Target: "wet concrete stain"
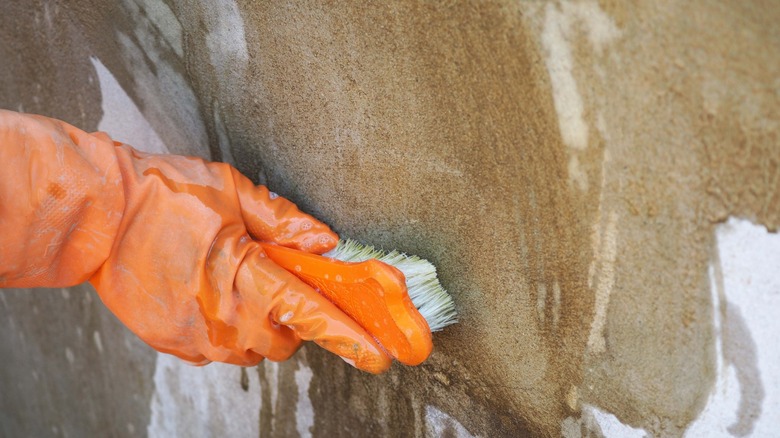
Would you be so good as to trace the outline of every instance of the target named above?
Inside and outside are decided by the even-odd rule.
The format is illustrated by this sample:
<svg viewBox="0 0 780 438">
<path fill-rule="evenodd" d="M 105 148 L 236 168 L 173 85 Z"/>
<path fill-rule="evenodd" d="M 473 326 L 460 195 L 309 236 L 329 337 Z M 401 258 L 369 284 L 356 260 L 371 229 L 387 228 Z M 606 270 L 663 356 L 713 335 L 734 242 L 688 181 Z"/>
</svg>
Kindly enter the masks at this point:
<svg viewBox="0 0 780 438">
<path fill-rule="evenodd" d="M 89 285 L 69 289 L 1 290 L 3 304 L 0 308 L 0 329 L 4 335 L 0 341 L 0 353 L 4 361 L 0 371 L 0 436 L 82 436 L 97 435 L 132 436 L 145 430 L 150 417 L 150 401 L 154 387 L 153 378 L 155 353 L 122 326 L 103 305 Z"/>
<path fill-rule="evenodd" d="M 145 429 L 150 417 L 150 400 L 153 389 L 154 353 L 125 329 L 105 308 L 88 285 L 59 290 L 24 290 L 8 289 L 0 291 L 4 305 L 0 311 L 3 336 L 0 345 L 4 364 L 0 373 L 0 436 L 42 436 L 135 435 Z M 4 3 L 0 21 L 0 59 L 4 60 L 0 73 L 0 108 L 43 114 L 61 119 L 87 130 L 95 130 L 102 117 L 100 90 L 95 70 L 90 60 L 90 37 L 79 22 L 70 19 L 72 11 L 58 3 L 33 1 Z"/>
<path fill-rule="evenodd" d="M 0 37 L 4 42 L 0 47 L 0 57 L 3 61 L 3 67 L 0 71 L 0 87 L 3 91 L 0 102 L 3 108 L 19 111 L 43 114 L 63 120 L 87 130 L 95 130 L 102 115 L 100 108 L 100 91 L 97 87 L 97 76 L 89 60 L 90 52 L 88 39 L 77 22 L 70 20 L 70 11 L 58 4 L 40 1 L 26 2 L 12 2 L 3 5 L 3 13 L 0 17 Z M 51 41 L 59 41 L 53 47 Z"/>
<path fill-rule="evenodd" d="M 229 111 L 251 112 L 239 118 L 224 118 L 235 144 L 257 143 L 258 126 L 269 127 L 258 147 L 233 150 L 238 166 L 261 161 L 273 169 L 264 173 L 269 185 L 298 201 L 348 235 L 387 247 L 395 247 L 434 259 L 462 307 L 464 323 L 438 339 L 441 351 L 462 351 L 452 359 L 459 365 L 446 367 L 453 380 L 467 381 L 467 375 L 480 375 L 473 388 L 463 386 L 464 404 L 453 406 L 451 397 L 441 402 L 453 413 L 476 400 L 489 400 L 507 423 L 506 431 L 523 430 L 520 405 L 554 425 L 564 408 L 552 394 L 564 392 L 558 381 L 576 381 L 587 332 L 578 323 L 590 313 L 592 297 L 581 293 L 589 245 L 583 222 L 573 211 L 587 209 L 586 197 L 573 198 L 565 184 L 566 162 L 559 143 L 555 148 L 555 121 L 547 92 L 538 85 L 542 73 L 533 69 L 535 52 L 526 46 L 518 11 L 505 15 L 499 7 L 486 10 L 413 8 L 350 11 L 331 8 L 311 11 L 299 7 L 296 14 L 258 8 L 245 19 L 263 20 L 247 27 L 250 53 L 255 53 L 247 70 L 257 88 L 257 94 L 237 93 Z M 537 282 L 561 293 L 549 295 L 561 314 L 541 327 L 523 304 L 532 299 Z M 315 405 L 317 412 L 333 404 L 334 397 L 355 398 L 355 391 L 329 389 Z M 535 352 L 530 358 L 508 345 L 531 345 Z M 464 28 L 458 17 L 474 12 L 474 21 Z M 545 339 L 539 333 L 552 331 L 556 320 L 558 334 Z M 451 187 L 445 196 L 431 189 L 439 186 Z M 374 421 L 384 422 L 390 414 L 377 412 Z M 549 365 L 547 356 L 570 357 Z M 421 387 L 418 399 L 427 400 L 428 389 Z M 328 47 L 318 57 L 312 56 L 322 43 Z M 246 100 L 269 99 L 260 106 Z M 552 404 L 540 406 L 531 400 L 546 400 Z M 383 30 L 374 24 L 391 19 Z M 252 176 L 262 171 L 242 169 Z M 343 366 L 335 360 L 329 367 Z"/>
<path fill-rule="evenodd" d="M 263 133 L 271 139 L 257 148 L 232 151 L 240 168 L 246 163 L 263 162 L 273 167 L 265 172 L 269 185 L 284 194 L 311 204 L 310 208 L 345 234 L 387 247 L 395 247 L 434 259 L 462 308 L 463 323 L 438 338 L 440 364 L 456 381 L 477 375 L 471 385 L 451 386 L 443 400 L 432 399 L 427 383 L 414 390 L 417 403 L 437 402 L 448 412 L 458 412 L 464 405 L 452 405 L 452 392 L 461 392 L 469 404 L 484 403 L 488 412 L 532 411 L 525 414 L 553 428 L 565 408 L 557 395 L 581 374 L 579 368 L 587 334 L 579 322 L 591 314 L 592 297 L 578 292 L 584 284 L 589 243 L 586 225 L 574 212 L 575 207 L 587 210 L 587 196 L 573 196 L 566 184 L 566 159 L 560 143 L 540 140 L 557 138 L 549 95 L 539 86 L 541 73 L 533 69 L 535 52 L 526 43 L 520 12 L 491 8 L 474 11 L 459 8 L 405 7 L 355 11 L 332 8 L 312 10 L 296 7 L 295 15 L 276 8 L 252 11 L 252 19 L 261 20 L 247 35 L 251 58 L 247 71 L 261 89 L 258 95 L 270 100 L 259 107 L 238 101 L 230 108 L 246 114 L 224 118 L 234 139 L 257 135 L 245 122 L 275 127 Z M 560 292 L 556 336 L 542 336 L 553 331 L 552 320 L 540 325 L 526 306 L 541 283 Z M 356 397 L 356 388 L 337 390 L 328 376 L 329 389 L 314 399 L 316 412 L 332 409 L 334 396 L 346 402 Z M 364 420 L 401 428 L 413 417 L 368 410 Z M 522 416 L 496 414 L 498 431 L 524 430 Z M 539 352 L 529 357 L 511 345 L 532 345 Z M 399 371 L 406 382 L 423 370 Z M 334 433 L 317 422 L 316 435 Z M 359 399 L 364 402 L 379 388 L 372 388 Z M 459 18 L 474 12 L 468 25 Z M 346 14 L 353 18 L 344 22 L 335 18 Z M 441 186 L 450 187 L 445 193 L 432 189 Z M 550 357 L 571 359 L 550 362 Z M 261 155 L 247 161 L 246 154 Z M 283 21 L 294 16 L 292 25 Z M 374 24 L 385 21 L 384 29 Z"/>
</svg>

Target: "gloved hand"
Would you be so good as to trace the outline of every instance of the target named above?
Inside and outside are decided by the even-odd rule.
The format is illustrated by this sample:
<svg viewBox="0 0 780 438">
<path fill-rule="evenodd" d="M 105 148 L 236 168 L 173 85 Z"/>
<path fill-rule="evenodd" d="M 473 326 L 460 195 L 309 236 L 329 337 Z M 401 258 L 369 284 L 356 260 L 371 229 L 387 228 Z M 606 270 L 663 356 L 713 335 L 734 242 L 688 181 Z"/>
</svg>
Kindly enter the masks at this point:
<svg viewBox="0 0 780 438">
<path fill-rule="evenodd" d="M 334 248 L 338 237 L 325 225 L 299 210 L 294 204 L 254 184 L 229 165 L 184 156 L 144 154 L 124 144 L 114 142 L 104 133 L 89 134 L 58 120 L 0 110 L 0 249 L 0 287 L 68 287 L 89 279 L 108 308 L 129 328 L 152 347 L 199 365 L 215 360 L 250 367 L 265 357 L 277 361 L 289 358 L 304 340 L 311 340 L 363 370 L 378 374 L 390 366 L 390 359 L 367 332 L 324 297 L 267 258 L 258 241 L 269 242 L 318 254 Z"/>
</svg>

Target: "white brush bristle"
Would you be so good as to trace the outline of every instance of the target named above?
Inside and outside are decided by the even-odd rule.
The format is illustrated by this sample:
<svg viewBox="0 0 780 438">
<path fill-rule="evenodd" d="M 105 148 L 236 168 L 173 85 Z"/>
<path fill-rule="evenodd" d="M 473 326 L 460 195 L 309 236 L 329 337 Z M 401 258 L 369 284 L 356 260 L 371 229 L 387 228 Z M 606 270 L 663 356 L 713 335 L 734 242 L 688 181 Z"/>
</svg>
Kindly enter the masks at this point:
<svg viewBox="0 0 780 438">
<path fill-rule="evenodd" d="M 417 256 L 411 256 L 397 251 L 383 252 L 371 246 L 362 244 L 350 239 L 340 240 L 336 248 L 325 254 L 324 256 L 348 262 L 359 262 L 371 259 L 376 259 L 393 266 L 400 270 L 405 276 L 408 293 L 413 303 L 420 313 L 424 317 L 432 331 L 438 331 L 447 326 L 457 323 L 457 313 L 453 299 L 442 286 L 437 278 L 435 266 L 428 261 Z"/>
</svg>

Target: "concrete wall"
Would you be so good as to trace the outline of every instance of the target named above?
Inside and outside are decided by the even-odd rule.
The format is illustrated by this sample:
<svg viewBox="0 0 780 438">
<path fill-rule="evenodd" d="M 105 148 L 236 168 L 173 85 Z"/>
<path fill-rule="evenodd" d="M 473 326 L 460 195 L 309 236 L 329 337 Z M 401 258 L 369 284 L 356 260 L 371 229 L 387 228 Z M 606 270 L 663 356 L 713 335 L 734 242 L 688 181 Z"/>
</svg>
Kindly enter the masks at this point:
<svg viewBox="0 0 780 438">
<path fill-rule="evenodd" d="M 377 2 L 273 2 L 184 0 L 52 1 L 5 0 L 0 7 L 0 107 L 58 117 L 89 130 L 102 130 L 143 150 L 196 155 L 232 163 L 254 180 L 293 200 L 347 237 L 424 256 L 434 261 L 459 307 L 462 323 L 436 335 L 433 357 L 417 368 L 398 366 L 380 377 L 362 374 L 314 346 L 304 347 L 291 361 L 248 369 L 218 365 L 195 369 L 152 351 L 130 334 L 103 308 L 88 285 L 66 290 L 3 291 L 0 296 L 0 434 L 7 436 L 558 436 L 764 436 L 780 427 L 780 387 L 778 335 L 780 222 L 780 8 L 772 1 L 568 2 Z"/>
</svg>

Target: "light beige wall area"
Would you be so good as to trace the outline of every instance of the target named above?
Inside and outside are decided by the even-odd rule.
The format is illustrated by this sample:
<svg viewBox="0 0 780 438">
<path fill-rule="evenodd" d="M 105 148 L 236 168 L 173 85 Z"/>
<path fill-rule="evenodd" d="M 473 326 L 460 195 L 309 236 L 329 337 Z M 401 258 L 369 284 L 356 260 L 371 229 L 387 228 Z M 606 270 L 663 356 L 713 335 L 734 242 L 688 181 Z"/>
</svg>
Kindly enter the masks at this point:
<svg viewBox="0 0 780 438">
<path fill-rule="evenodd" d="M 361 436 L 480 436 L 681 435 L 707 410 L 725 365 L 731 366 L 739 379 L 738 407 L 728 433 L 742 437 L 771 420 L 773 394 L 780 392 L 758 360 L 769 354 L 750 334 L 751 318 L 745 310 L 738 319 L 714 290 L 721 261 L 716 226 L 734 216 L 775 232 L 780 224 L 780 11 L 772 1 L 666 2 L 286 2 L 147 0 L 47 2 L 14 0 L 0 5 L 0 107 L 55 116 L 90 130 L 101 129 L 142 149 L 197 155 L 232 163 L 254 180 L 288 197 L 347 237 L 428 257 L 438 266 L 441 280 L 456 299 L 462 322 L 435 335 L 435 352 L 425 364 L 412 368 L 397 365 L 384 376 L 368 376 L 310 345 L 289 362 L 244 370 L 232 367 L 192 370 L 155 354 L 125 331 L 84 287 L 69 291 L 2 291 L 0 352 L 6 360 L 0 372 L 0 429 L 4 435 L 161 435 Z"/>
</svg>

